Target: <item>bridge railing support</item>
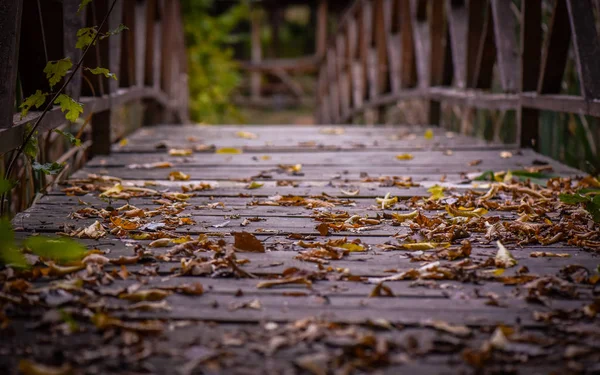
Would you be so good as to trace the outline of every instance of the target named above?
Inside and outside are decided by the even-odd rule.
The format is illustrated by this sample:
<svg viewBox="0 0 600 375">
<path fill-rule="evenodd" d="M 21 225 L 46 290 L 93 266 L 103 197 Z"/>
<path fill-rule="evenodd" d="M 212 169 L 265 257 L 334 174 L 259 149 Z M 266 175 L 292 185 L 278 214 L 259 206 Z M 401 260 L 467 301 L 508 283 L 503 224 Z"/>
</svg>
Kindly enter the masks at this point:
<svg viewBox="0 0 600 375">
<path fill-rule="evenodd" d="M 117 0 L 107 22 L 100 32 L 115 30 L 121 23 L 129 29 L 99 41 L 91 47 L 84 59 L 83 66 L 91 68 L 100 67 L 106 68 L 117 76 L 118 81 L 99 75 L 94 75 L 84 69 L 77 72 L 66 89 L 66 94 L 83 104 L 84 111 L 77 124 L 69 124 L 58 106 L 53 106 L 40 122 L 38 128 L 40 151 L 38 158 L 41 163 L 59 160 L 71 160 L 71 170 L 82 163 L 86 156 L 109 154 L 116 136 L 114 123 L 116 109 L 131 103 L 142 103 L 144 112 L 142 124 L 152 124 L 161 122 L 178 123 L 189 122 L 188 113 L 187 62 L 180 4 L 178 0 Z M 4 77 L 0 85 L 0 151 L 6 167 L 12 153 L 21 146 L 28 128 L 39 120 L 42 112 L 34 108 L 22 119 L 18 107 L 23 100 L 38 90 L 52 93 L 43 70 L 48 61 L 69 57 L 75 66 L 82 56 L 82 50 L 75 48 L 78 29 L 100 25 L 115 0 L 94 0 L 78 13 L 81 0 L 46 1 L 28 0 L 0 0 L 0 76 Z M 68 126 L 82 137 L 82 145 L 75 151 L 51 130 Z M 49 176 L 26 176 L 31 170 L 22 159 L 10 178 L 26 181 L 42 179 L 34 184 L 45 188 Z M 26 203 L 18 203 L 16 210 L 25 207 Z M 62 81 L 55 85 L 54 90 L 62 85 Z M 29 203 L 30 197 L 22 200 Z M 91 131 L 87 126 L 91 122 Z"/>
<path fill-rule="evenodd" d="M 329 40 L 327 50 L 319 64 L 317 121 L 321 123 L 354 123 L 359 119 L 381 123 L 382 108 L 388 108 L 410 100 L 419 99 L 427 104 L 427 120 L 434 126 L 443 122 L 441 112 L 445 105 L 463 108 L 463 130 L 471 125 L 464 119 L 478 110 L 515 110 L 517 126 L 516 140 L 522 147 L 538 147 L 540 110 L 600 117 L 600 41 L 596 25 L 599 3 L 591 0 L 521 0 L 520 10 L 513 1 L 499 0 L 356 0 L 342 18 L 336 33 Z M 573 52 L 580 90 L 579 95 L 564 95 L 562 84 L 571 44 Z M 544 10 L 550 13 L 545 35 L 542 31 Z"/>
</svg>

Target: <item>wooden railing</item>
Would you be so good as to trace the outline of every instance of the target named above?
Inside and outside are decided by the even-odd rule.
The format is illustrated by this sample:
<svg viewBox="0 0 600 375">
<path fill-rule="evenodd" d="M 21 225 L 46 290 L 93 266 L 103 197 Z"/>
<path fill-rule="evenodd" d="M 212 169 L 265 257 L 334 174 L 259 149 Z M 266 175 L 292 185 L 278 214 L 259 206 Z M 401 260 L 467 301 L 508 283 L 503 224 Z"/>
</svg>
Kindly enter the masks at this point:
<svg viewBox="0 0 600 375">
<path fill-rule="evenodd" d="M 0 179 L 6 176 L 17 185 L 7 196 L 9 213 L 13 214 L 27 208 L 41 192 L 46 191 L 83 165 L 90 155 L 109 155 L 113 141 L 125 136 L 137 126 L 158 123 L 188 123 L 187 61 L 179 0 L 117 0 L 107 19 L 114 0 L 94 0 L 78 13 L 81 0 L 0 0 L 0 98 Z M 55 91 L 67 81 L 66 94 L 83 104 L 83 111 L 77 123 L 69 123 L 58 106 L 53 106 L 43 117 L 41 110 L 46 107 L 52 94 L 47 96 L 44 105 L 21 118 L 18 107 L 23 100 L 38 91 L 52 93 L 43 70 L 47 62 L 69 57 L 73 63 L 73 71 L 84 52 L 76 48 L 77 32 L 83 27 L 99 26 L 106 17 L 106 22 L 99 32 L 104 33 L 124 24 L 127 30 L 99 41 L 89 49 L 82 61 L 82 66 L 91 68 L 102 67 L 115 74 L 118 81 L 80 69 L 68 82 L 71 72 L 55 86 Z M 31 160 L 19 151 L 33 125 L 37 123 L 37 163 L 63 162 L 63 169 L 55 176 L 33 171 Z M 75 148 L 53 129 L 66 130 L 80 137 L 81 145 Z"/>
<path fill-rule="evenodd" d="M 590 0 L 404 0 L 357 0 L 343 17 L 336 34 L 330 41 L 326 55 L 320 63 L 316 117 L 319 123 L 350 123 L 369 112 L 372 123 L 378 121 L 377 115 L 382 108 L 413 99 L 421 99 L 427 103 L 429 124 L 440 125 L 444 105 L 482 110 L 515 111 L 517 120 L 517 140 L 522 146 L 535 147 L 538 143 L 539 111 L 565 112 L 600 117 L 600 41 L 596 27 L 596 12 L 600 10 L 600 2 Z M 580 95 L 564 95 L 562 84 L 571 43 L 579 80 Z"/>
<path fill-rule="evenodd" d="M 98 42 L 85 57 L 83 66 L 95 68 L 99 66 L 107 68 L 118 77 L 118 81 L 80 71 L 67 86 L 67 94 L 84 104 L 82 118 L 91 120 L 91 138 L 89 143 L 92 154 L 109 154 L 111 146 L 111 112 L 120 106 L 135 101 L 142 101 L 145 106 L 144 123 L 171 122 L 188 122 L 187 107 L 188 100 L 186 59 L 179 0 L 118 0 L 102 32 L 114 29 L 122 23 L 130 29 Z M 48 61 L 70 57 L 74 64 L 81 58 L 82 50 L 75 48 L 79 28 L 98 25 L 108 12 L 114 0 L 93 0 L 82 13 L 77 11 L 82 0 L 0 0 L 0 73 L 3 78 L 0 84 L 0 154 L 4 154 L 19 147 L 23 141 L 26 126 L 36 122 L 41 113 L 32 111 L 22 120 L 14 104 L 39 90 L 50 91 L 43 70 Z M 63 125 L 66 121 L 59 107 L 54 107 L 44 118 L 38 129 L 40 134 Z"/>
</svg>

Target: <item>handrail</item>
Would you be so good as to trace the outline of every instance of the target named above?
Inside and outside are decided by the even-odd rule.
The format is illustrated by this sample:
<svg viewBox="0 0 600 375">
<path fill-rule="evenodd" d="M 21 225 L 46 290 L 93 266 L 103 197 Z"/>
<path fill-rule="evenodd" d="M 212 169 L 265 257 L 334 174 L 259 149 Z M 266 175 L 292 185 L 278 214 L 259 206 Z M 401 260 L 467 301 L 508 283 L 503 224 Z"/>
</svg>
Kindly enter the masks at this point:
<svg viewBox="0 0 600 375">
<path fill-rule="evenodd" d="M 447 104 L 476 109 L 513 110 L 517 113 L 518 132 L 517 139 L 523 147 L 535 147 L 538 143 L 539 111 L 566 112 L 600 117 L 600 42 L 592 9 L 599 4 L 590 0 L 523 0 L 518 10 L 510 0 L 356 0 L 340 20 L 336 34 L 330 38 L 324 58 L 319 62 L 316 120 L 321 123 L 351 123 L 369 111 L 376 118 L 379 110 L 406 100 L 423 99 L 429 104 L 428 123 L 440 125 L 443 105 Z M 561 95 L 561 86 L 571 42 L 581 89 L 580 95 Z M 542 8 L 547 5 L 551 7 L 551 17 L 542 48 Z"/>
<path fill-rule="evenodd" d="M 119 81 L 109 80 L 99 76 L 92 76 L 82 72 L 73 79 L 66 91 L 84 105 L 83 119 L 91 115 L 92 135 L 92 154 L 110 153 L 111 135 L 110 112 L 116 107 L 137 100 L 142 100 L 149 104 L 148 110 L 158 112 L 152 114 L 154 118 L 163 118 L 172 122 L 188 122 L 187 107 L 188 97 L 185 47 L 183 43 L 183 29 L 179 1 L 157 0 L 118 0 L 105 31 L 115 29 L 121 22 L 130 29 L 110 37 L 91 50 L 83 65 L 106 67 L 119 77 Z M 46 86 L 45 78 L 41 74 L 46 61 L 38 57 L 47 53 L 50 59 L 67 56 L 74 60 L 79 59 L 81 51 L 74 48 L 75 38 L 78 29 L 92 26 L 107 13 L 110 1 L 94 1 L 91 5 L 95 8 L 77 13 L 80 0 L 63 0 L 62 8 L 57 10 L 56 4 L 39 10 L 44 18 L 43 28 L 47 39 L 53 38 L 54 42 L 44 46 L 33 40 L 41 38 L 27 29 L 32 27 L 41 33 L 41 27 L 30 13 L 37 17 L 37 5 L 29 0 L 14 0 L 14 7 L 9 10 L 17 20 L 22 17 L 20 29 L 16 26 L 13 34 L 0 37 L 6 38 L 14 59 L 8 66 L 1 66 L 3 76 L 9 77 L 8 84 L 3 84 L 10 95 L 1 95 L 0 108 L 3 115 L 13 110 L 16 76 L 20 76 L 21 89 L 25 97 Z M 40 112 L 31 112 L 22 120 L 19 113 L 13 114 L 10 120 L 0 118 L 0 153 L 5 153 L 21 146 L 26 126 L 39 118 Z M 40 133 L 54 129 L 65 124 L 66 120 L 58 107 L 54 107 L 44 118 L 39 128 Z M 54 17 L 58 11 L 61 17 Z"/>
</svg>

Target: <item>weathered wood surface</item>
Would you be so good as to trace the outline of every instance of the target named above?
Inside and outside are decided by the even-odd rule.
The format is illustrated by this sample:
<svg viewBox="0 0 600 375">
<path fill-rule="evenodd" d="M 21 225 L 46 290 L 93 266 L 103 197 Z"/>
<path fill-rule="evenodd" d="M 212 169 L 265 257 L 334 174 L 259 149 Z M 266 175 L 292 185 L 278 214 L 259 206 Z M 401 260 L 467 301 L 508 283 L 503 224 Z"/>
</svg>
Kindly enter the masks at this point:
<svg viewBox="0 0 600 375">
<path fill-rule="evenodd" d="M 401 242 L 395 237 L 410 234 L 410 228 L 385 220 L 367 230 L 333 232 L 325 238 L 318 233 L 315 215 L 320 211 L 344 211 L 351 215 L 375 217 L 407 212 L 410 199 L 429 196 L 428 188 L 438 183 L 449 188 L 445 194 L 456 197 L 470 190 L 486 192 L 487 182 L 469 180 L 485 171 L 520 170 L 531 166 L 551 168 L 554 175 L 572 176 L 580 173 L 531 151 L 504 145 L 488 145 L 464 136 L 450 136 L 436 129 L 432 140 L 424 139 L 425 128 L 339 128 L 333 132 L 320 127 L 172 127 L 160 126 L 140 130 L 121 145 L 115 145 L 110 156 L 98 156 L 73 176 L 73 181 L 94 174 L 121 178 L 124 186 L 149 182 L 158 195 L 131 198 L 128 203 L 144 210 L 158 209 L 162 192 L 181 192 L 181 186 L 205 181 L 214 185 L 213 189 L 194 192 L 181 216 L 190 217 L 195 223 L 172 228 L 179 236 L 205 234 L 213 241 L 224 240 L 224 249 L 233 247 L 233 232 L 251 232 L 265 245 L 266 253 L 237 252 L 239 268 L 257 278 L 172 276 L 182 269 L 179 259 L 157 261 L 157 256 L 165 255 L 170 248 L 149 247 L 150 241 L 108 235 L 97 240 L 81 240 L 89 248 L 99 249 L 111 260 L 134 255 L 135 245 L 146 249 L 145 261 L 126 266 L 129 277 L 118 276 L 125 266 L 104 265 L 115 280 L 107 285 L 97 284 L 93 289 L 102 296 L 102 311 L 128 322 L 145 322 L 149 319 L 161 319 L 172 329 L 140 341 L 152 355 L 141 356 L 134 362 L 125 353 L 131 345 L 120 341 L 119 334 L 100 343 L 102 333 L 85 319 L 78 323 L 85 329 L 64 339 L 34 327 L 32 319 L 41 319 L 40 310 L 28 310 L 28 318 L 15 314 L 12 335 L 0 343 L 0 367 L 12 368 L 35 340 L 34 358 L 48 362 L 48 353 L 59 349 L 72 366 L 98 372 L 138 371 L 171 372 L 189 365 L 197 372 L 232 372 L 311 373 L 297 361 L 302 355 L 329 355 L 351 344 L 326 340 L 339 327 L 319 328 L 320 322 L 335 322 L 388 342 L 390 361 L 383 361 L 382 373 L 450 373 L 475 371 L 462 360 L 464 348 L 479 348 L 498 324 L 520 328 L 523 334 L 544 334 L 556 341 L 544 346 L 527 345 L 529 360 L 519 364 L 518 370 L 541 374 L 565 370 L 565 345 L 576 345 L 573 339 L 564 340 L 565 327 L 551 326 L 535 317 L 561 310 L 577 312 L 597 299 L 597 287 L 573 283 L 575 294 L 559 294 L 546 298 L 544 306 L 531 299 L 529 289 L 521 285 L 508 285 L 492 280 L 411 280 L 387 282 L 393 297 L 368 298 L 375 285 L 365 282 L 370 278 L 384 277 L 423 266 L 427 262 L 410 259 L 433 252 L 384 251 L 383 246 Z M 99 218 L 71 218 L 80 209 L 120 207 L 128 201 L 100 199 L 97 193 L 68 197 L 60 188 L 41 198 L 32 208 L 13 219 L 18 239 L 37 233 L 48 235 L 88 226 Z M 597 254 L 561 243 L 545 246 L 506 242 L 519 266 L 505 270 L 503 277 L 518 276 L 525 266 L 530 274 L 556 276 L 569 267 L 594 268 L 598 263 Z M 310 236 L 304 240 L 360 239 L 368 251 L 351 253 L 340 260 L 329 260 L 322 268 L 333 267 L 324 279 L 315 279 L 310 287 L 292 284 L 265 289 L 256 286 L 294 266 L 307 274 L 323 272 L 318 264 L 296 258 L 305 249 L 299 246 L 297 235 Z M 132 311 L 128 302 L 115 296 L 122 290 L 140 283 L 142 290 L 198 283 L 203 284 L 204 295 L 188 296 L 175 293 L 165 298 L 168 310 Z M 268 205 L 275 195 L 324 198 L 322 194 L 353 202 L 325 210 L 294 206 L 289 207 Z M 469 260 L 480 263 L 495 255 L 498 247 L 481 232 L 472 232 L 469 238 L 473 246 Z M 191 147 L 211 145 L 244 149 L 243 154 L 218 154 L 213 151 L 196 152 L 184 158 L 167 155 L 172 146 Z M 294 343 L 290 329 L 308 323 L 323 331 L 318 338 Z M 427 328 L 433 320 L 469 328 L 468 340 L 439 329 Z M 406 176 L 422 186 L 404 188 L 384 185 L 379 176 Z M 50 307 L 70 310 L 68 294 L 49 294 L 45 301 Z M 401 199 L 395 208 L 382 210 L 374 201 L 388 192 Z M 517 212 L 492 210 L 486 215 L 508 221 L 518 218 Z M 130 166 L 158 162 L 172 162 L 171 169 L 138 169 Z M 174 170 L 190 174 L 190 181 L 169 181 L 167 175 Z M 503 372 L 518 365 L 493 360 L 488 367 Z M 281 165 L 303 164 L 298 173 L 274 172 Z M 587 355 L 577 362 L 594 368 L 597 355 Z M 567 257 L 531 257 L 539 251 L 563 254 Z M 422 210 L 429 217 L 444 217 L 445 210 Z M 576 332 L 593 326 L 593 320 L 570 327 Z M 250 179 L 266 183 L 259 189 L 246 189 Z M 398 160 L 395 155 L 411 152 L 413 160 Z M 256 139 L 240 138 L 239 131 L 254 133 Z M 201 250 L 196 256 L 211 259 L 213 252 Z M 51 279 L 39 279 L 34 285 L 42 289 Z M 306 141 L 327 145 L 324 149 L 307 146 Z M 501 158 L 501 151 L 511 151 L 512 157 Z M 299 186 L 277 186 L 292 180 Z M 343 193 L 360 189 L 354 197 Z M 110 350 L 104 344 L 118 342 Z M 156 143 L 166 143 L 167 147 L 156 148 Z M 360 280 L 349 281 L 348 274 Z M 261 221 L 243 222 L 256 217 Z"/>
</svg>

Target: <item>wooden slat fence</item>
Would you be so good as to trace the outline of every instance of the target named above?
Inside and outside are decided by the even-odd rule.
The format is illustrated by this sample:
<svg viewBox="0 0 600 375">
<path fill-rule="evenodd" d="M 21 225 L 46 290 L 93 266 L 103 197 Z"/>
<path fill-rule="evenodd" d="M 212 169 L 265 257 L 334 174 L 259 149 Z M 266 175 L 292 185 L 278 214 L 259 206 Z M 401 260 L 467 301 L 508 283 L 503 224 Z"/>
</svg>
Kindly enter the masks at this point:
<svg viewBox="0 0 600 375">
<path fill-rule="evenodd" d="M 326 53 L 320 62 L 317 105 L 317 123 L 352 123 L 369 112 L 376 122 L 381 120 L 381 110 L 406 100 L 421 99 L 428 103 L 428 123 L 440 125 L 442 105 L 447 104 L 479 110 L 512 110 L 516 112 L 518 133 L 516 139 L 522 146 L 535 147 L 538 143 L 539 111 L 563 112 L 600 117 L 600 41 L 596 25 L 599 2 L 589 0 L 357 0 L 342 18 L 336 34 L 330 38 Z M 575 61 L 579 79 L 580 95 L 564 95 L 562 84 L 569 52 Z M 543 9 L 550 9 L 550 19 L 544 22 Z"/>
</svg>

